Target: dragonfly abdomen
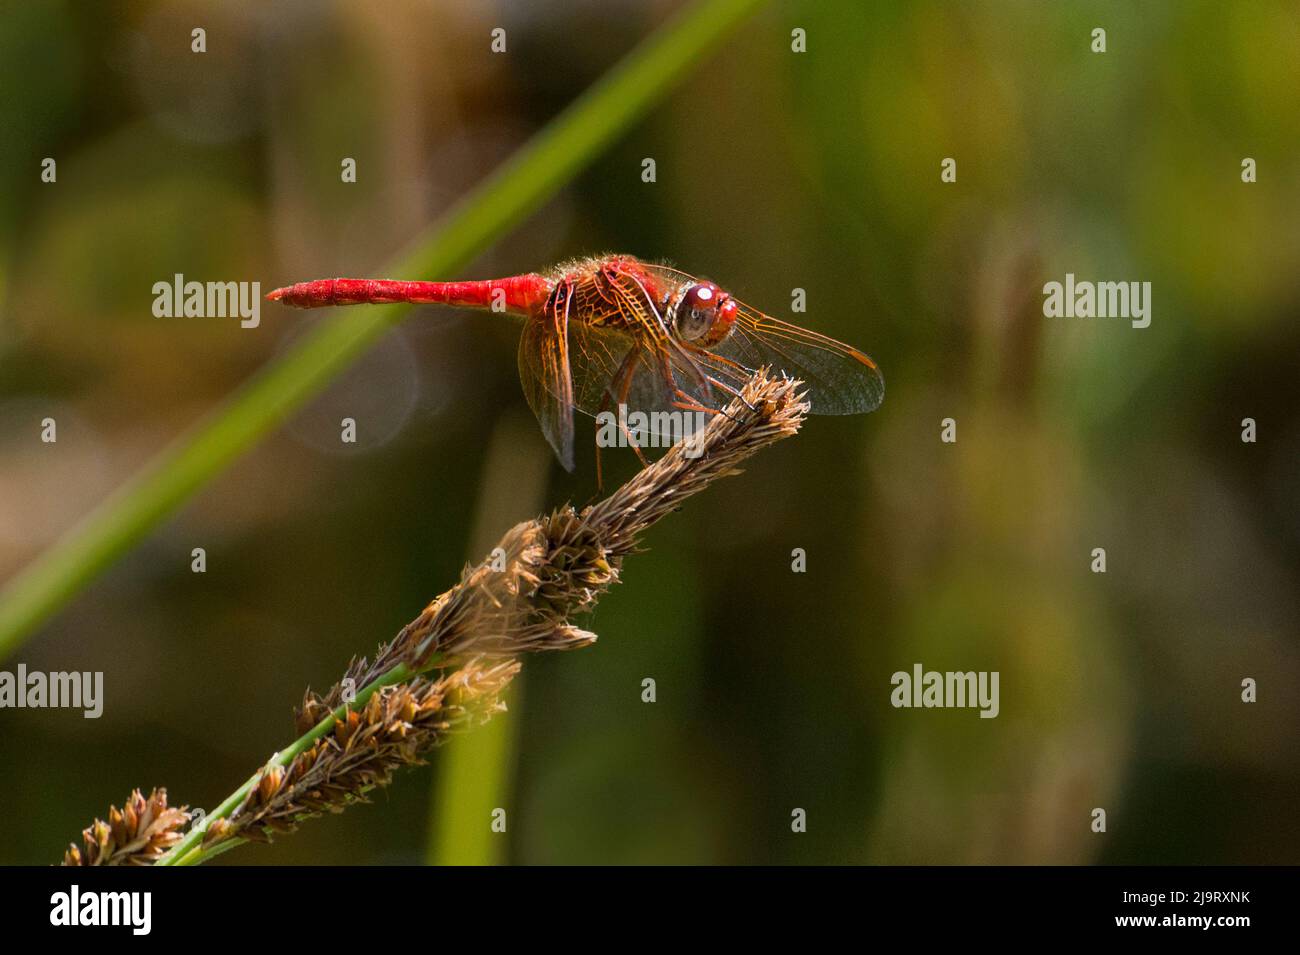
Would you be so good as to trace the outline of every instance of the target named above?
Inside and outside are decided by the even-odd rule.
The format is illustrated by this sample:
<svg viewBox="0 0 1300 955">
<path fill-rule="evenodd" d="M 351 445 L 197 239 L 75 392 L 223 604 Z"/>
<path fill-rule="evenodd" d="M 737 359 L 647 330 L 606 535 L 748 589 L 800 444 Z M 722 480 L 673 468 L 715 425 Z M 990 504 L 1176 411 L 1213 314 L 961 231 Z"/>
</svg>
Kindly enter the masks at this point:
<svg viewBox="0 0 1300 955">
<path fill-rule="evenodd" d="M 309 308 L 358 304 L 410 303 L 415 304 L 442 304 L 460 307 L 481 308 L 518 314 L 531 314 L 552 292 L 552 282 L 535 272 L 502 279 L 449 282 L 434 282 L 333 278 L 300 283 L 272 291 L 266 298 L 294 307 Z"/>
</svg>

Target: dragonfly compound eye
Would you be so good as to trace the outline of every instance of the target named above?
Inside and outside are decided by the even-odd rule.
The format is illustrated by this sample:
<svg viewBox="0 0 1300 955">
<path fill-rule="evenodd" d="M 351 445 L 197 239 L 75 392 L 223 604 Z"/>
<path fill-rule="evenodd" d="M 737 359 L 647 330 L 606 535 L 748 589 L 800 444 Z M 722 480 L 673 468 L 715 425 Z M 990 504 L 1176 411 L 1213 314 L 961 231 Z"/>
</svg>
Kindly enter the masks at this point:
<svg viewBox="0 0 1300 955">
<path fill-rule="evenodd" d="M 711 283 L 697 283 L 686 288 L 682 293 L 674 314 L 674 327 L 677 335 L 681 340 L 694 342 L 708 337 L 717 317 L 719 305 L 724 295 L 719 288 Z"/>
<path fill-rule="evenodd" d="M 709 347 L 722 341 L 730 331 L 736 315 L 737 304 L 729 295 L 712 283 L 702 282 L 687 287 L 682 293 L 674 313 L 674 330 L 678 338 L 701 347 Z"/>
</svg>

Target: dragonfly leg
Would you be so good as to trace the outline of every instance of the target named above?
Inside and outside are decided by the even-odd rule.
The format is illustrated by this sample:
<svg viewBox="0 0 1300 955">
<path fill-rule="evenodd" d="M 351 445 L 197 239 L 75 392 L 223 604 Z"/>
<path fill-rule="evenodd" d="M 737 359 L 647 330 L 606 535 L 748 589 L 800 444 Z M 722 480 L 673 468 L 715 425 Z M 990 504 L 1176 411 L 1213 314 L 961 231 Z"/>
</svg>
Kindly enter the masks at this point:
<svg viewBox="0 0 1300 955">
<path fill-rule="evenodd" d="M 632 382 L 632 372 L 639 357 L 639 348 L 633 348 L 625 359 L 620 372 L 622 379 L 619 398 L 620 405 L 626 405 Z M 620 426 L 623 432 L 644 468 L 649 466 L 649 462 L 628 428 L 625 420 L 620 420 Z"/>
<path fill-rule="evenodd" d="M 615 389 L 617 393 L 617 405 L 626 405 L 632 382 L 632 376 L 640 349 L 635 347 L 630 350 L 604 392 L 598 414 L 607 412 L 611 400 L 615 398 Z M 620 415 L 619 420 L 620 429 L 644 467 L 649 464 L 638 443 L 628 428 L 625 420 Z M 597 477 L 599 485 L 601 479 L 600 446 L 598 440 L 596 449 L 597 457 Z"/>
<path fill-rule="evenodd" d="M 676 400 L 672 402 L 673 407 L 687 411 L 704 413 L 710 415 L 714 415 L 725 414 L 719 409 L 711 408 L 700 404 L 692 399 L 684 392 L 680 389 L 675 389 L 675 395 L 682 400 Z"/>
<path fill-rule="evenodd" d="M 597 486 L 598 490 L 603 489 L 600 436 L 600 430 L 598 427 L 594 432 L 596 467 Z M 597 417 L 607 412 L 611 394 L 607 388 L 602 397 L 601 405 L 598 410 Z"/>
<path fill-rule="evenodd" d="M 707 355 L 709 359 L 727 367 L 737 373 L 739 377 L 747 380 L 753 376 L 754 371 L 735 361 L 685 342 L 683 346 L 689 353 Z M 750 411 L 755 411 L 754 407 L 744 398 L 738 389 L 721 381 L 712 375 L 707 375 L 707 380 L 732 396 L 740 399 Z"/>
<path fill-rule="evenodd" d="M 712 384 L 733 397 L 743 399 L 742 393 L 734 387 L 712 376 L 707 376 L 707 380 Z M 753 408 L 746 400 L 746 405 L 752 412 Z"/>
<path fill-rule="evenodd" d="M 622 429 L 629 442 L 629 445 L 633 450 L 640 461 L 643 468 L 648 467 L 650 463 L 624 423 Z"/>
<path fill-rule="evenodd" d="M 703 412 L 712 415 L 721 414 L 731 418 L 725 410 L 706 406 L 689 395 L 677 385 L 668 364 L 666 354 L 663 358 L 664 367 L 663 372 L 668 384 L 672 389 L 674 396 L 681 400 L 672 402 L 674 406 L 683 410 Z M 718 385 L 725 391 L 739 397 L 739 393 L 734 389 L 722 383 L 712 376 L 705 374 L 696 368 L 706 385 L 710 383 Z"/>
<path fill-rule="evenodd" d="M 679 399 L 672 402 L 673 406 L 682 410 L 705 413 L 711 415 L 722 414 L 730 418 L 724 410 L 706 406 L 685 392 L 676 382 L 667 352 L 661 350 L 660 355 L 661 373 L 665 381 L 675 398 Z M 704 374 L 692 360 L 692 369 L 706 387 L 712 378 Z"/>
</svg>

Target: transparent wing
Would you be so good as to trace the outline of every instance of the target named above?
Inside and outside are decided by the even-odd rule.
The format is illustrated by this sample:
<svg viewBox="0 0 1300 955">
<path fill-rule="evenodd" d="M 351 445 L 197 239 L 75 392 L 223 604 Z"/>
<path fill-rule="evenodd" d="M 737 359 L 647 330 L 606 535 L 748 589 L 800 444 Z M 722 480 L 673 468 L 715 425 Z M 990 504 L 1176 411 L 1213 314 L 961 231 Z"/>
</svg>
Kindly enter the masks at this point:
<svg viewBox="0 0 1300 955">
<path fill-rule="evenodd" d="M 574 400 L 567 331 L 568 317 L 567 306 L 555 309 L 549 308 L 526 320 L 518 352 L 519 373 L 524 394 L 544 433 L 565 469 L 574 470 L 574 431 L 573 414 Z"/>
<path fill-rule="evenodd" d="M 528 321 L 519 348 L 520 375 L 525 396 L 543 431 L 563 465 L 570 471 L 574 466 L 574 408 L 594 418 L 603 412 L 619 415 L 619 405 L 625 406 L 623 421 L 631 435 L 659 438 L 649 446 L 664 447 L 701 426 L 682 404 L 691 405 L 690 391 L 676 387 L 676 380 L 687 378 L 655 349 L 646 347 L 629 334 L 571 324 L 567 346 L 562 348 L 557 325 L 538 319 Z M 704 407 L 713 408 L 711 401 L 695 401 Z"/>
<path fill-rule="evenodd" d="M 570 349 L 574 388 L 574 407 L 594 418 L 603 412 L 619 413 L 619 405 L 625 406 L 626 416 L 638 412 L 644 417 L 625 421 L 631 433 L 671 438 L 693 430 L 694 422 L 688 422 L 682 403 L 689 404 L 689 391 L 677 387 L 681 376 L 666 357 L 667 353 L 659 342 L 613 330 L 575 324 L 570 327 Z"/>
<path fill-rule="evenodd" d="M 884 378 L 875 362 L 863 352 L 826 336 L 772 318 L 741 304 L 732 330 L 728 337 L 710 349 L 716 358 L 733 362 L 752 371 L 762 365 L 770 365 L 773 370 L 805 382 L 813 414 L 839 415 L 869 412 L 879 407 L 884 397 Z"/>
<path fill-rule="evenodd" d="M 813 414 L 837 415 L 870 412 L 879 407 L 884 397 L 884 378 L 874 361 L 864 353 L 830 337 L 769 317 L 739 301 L 736 322 L 727 338 L 703 352 L 683 343 L 683 350 L 693 364 L 705 370 L 716 381 L 701 395 L 702 403 L 718 408 L 731 397 L 726 386 L 736 390 L 762 365 L 805 382 Z M 697 277 L 667 266 L 645 263 L 645 270 L 658 281 L 660 296 L 670 295 L 675 289 L 700 281 Z"/>
</svg>

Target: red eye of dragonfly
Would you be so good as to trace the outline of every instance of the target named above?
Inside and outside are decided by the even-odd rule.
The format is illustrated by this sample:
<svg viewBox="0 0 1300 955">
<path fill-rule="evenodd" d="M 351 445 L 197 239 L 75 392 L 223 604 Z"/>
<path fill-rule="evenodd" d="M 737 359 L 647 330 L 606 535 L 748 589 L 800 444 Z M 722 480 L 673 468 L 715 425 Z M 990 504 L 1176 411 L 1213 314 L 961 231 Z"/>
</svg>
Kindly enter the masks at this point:
<svg viewBox="0 0 1300 955">
<path fill-rule="evenodd" d="M 726 337 L 735 318 L 736 304 L 727 293 L 711 282 L 699 282 L 685 288 L 676 307 L 672 309 L 672 328 L 679 339 L 699 347 L 708 347 L 719 342 Z"/>
<path fill-rule="evenodd" d="M 506 311 L 525 318 L 519 351 L 519 370 L 526 398 L 565 468 L 573 469 L 574 409 L 594 416 L 619 405 L 646 413 L 677 410 L 717 412 L 733 398 L 761 366 L 803 381 L 813 414 L 850 414 L 874 411 L 883 399 L 884 381 L 875 363 L 865 353 L 828 337 L 772 318 L 739 302 L 716 285 L 668 267 L 647 263 L 626 255 L 608 255 L 571 263 L 546 274 L 530 273 L 497 280 L 446 282 L 326 279 L 275 290 L 267 298 L 298 307 L 394 302 L 432 303 Z"/>
</svg>

